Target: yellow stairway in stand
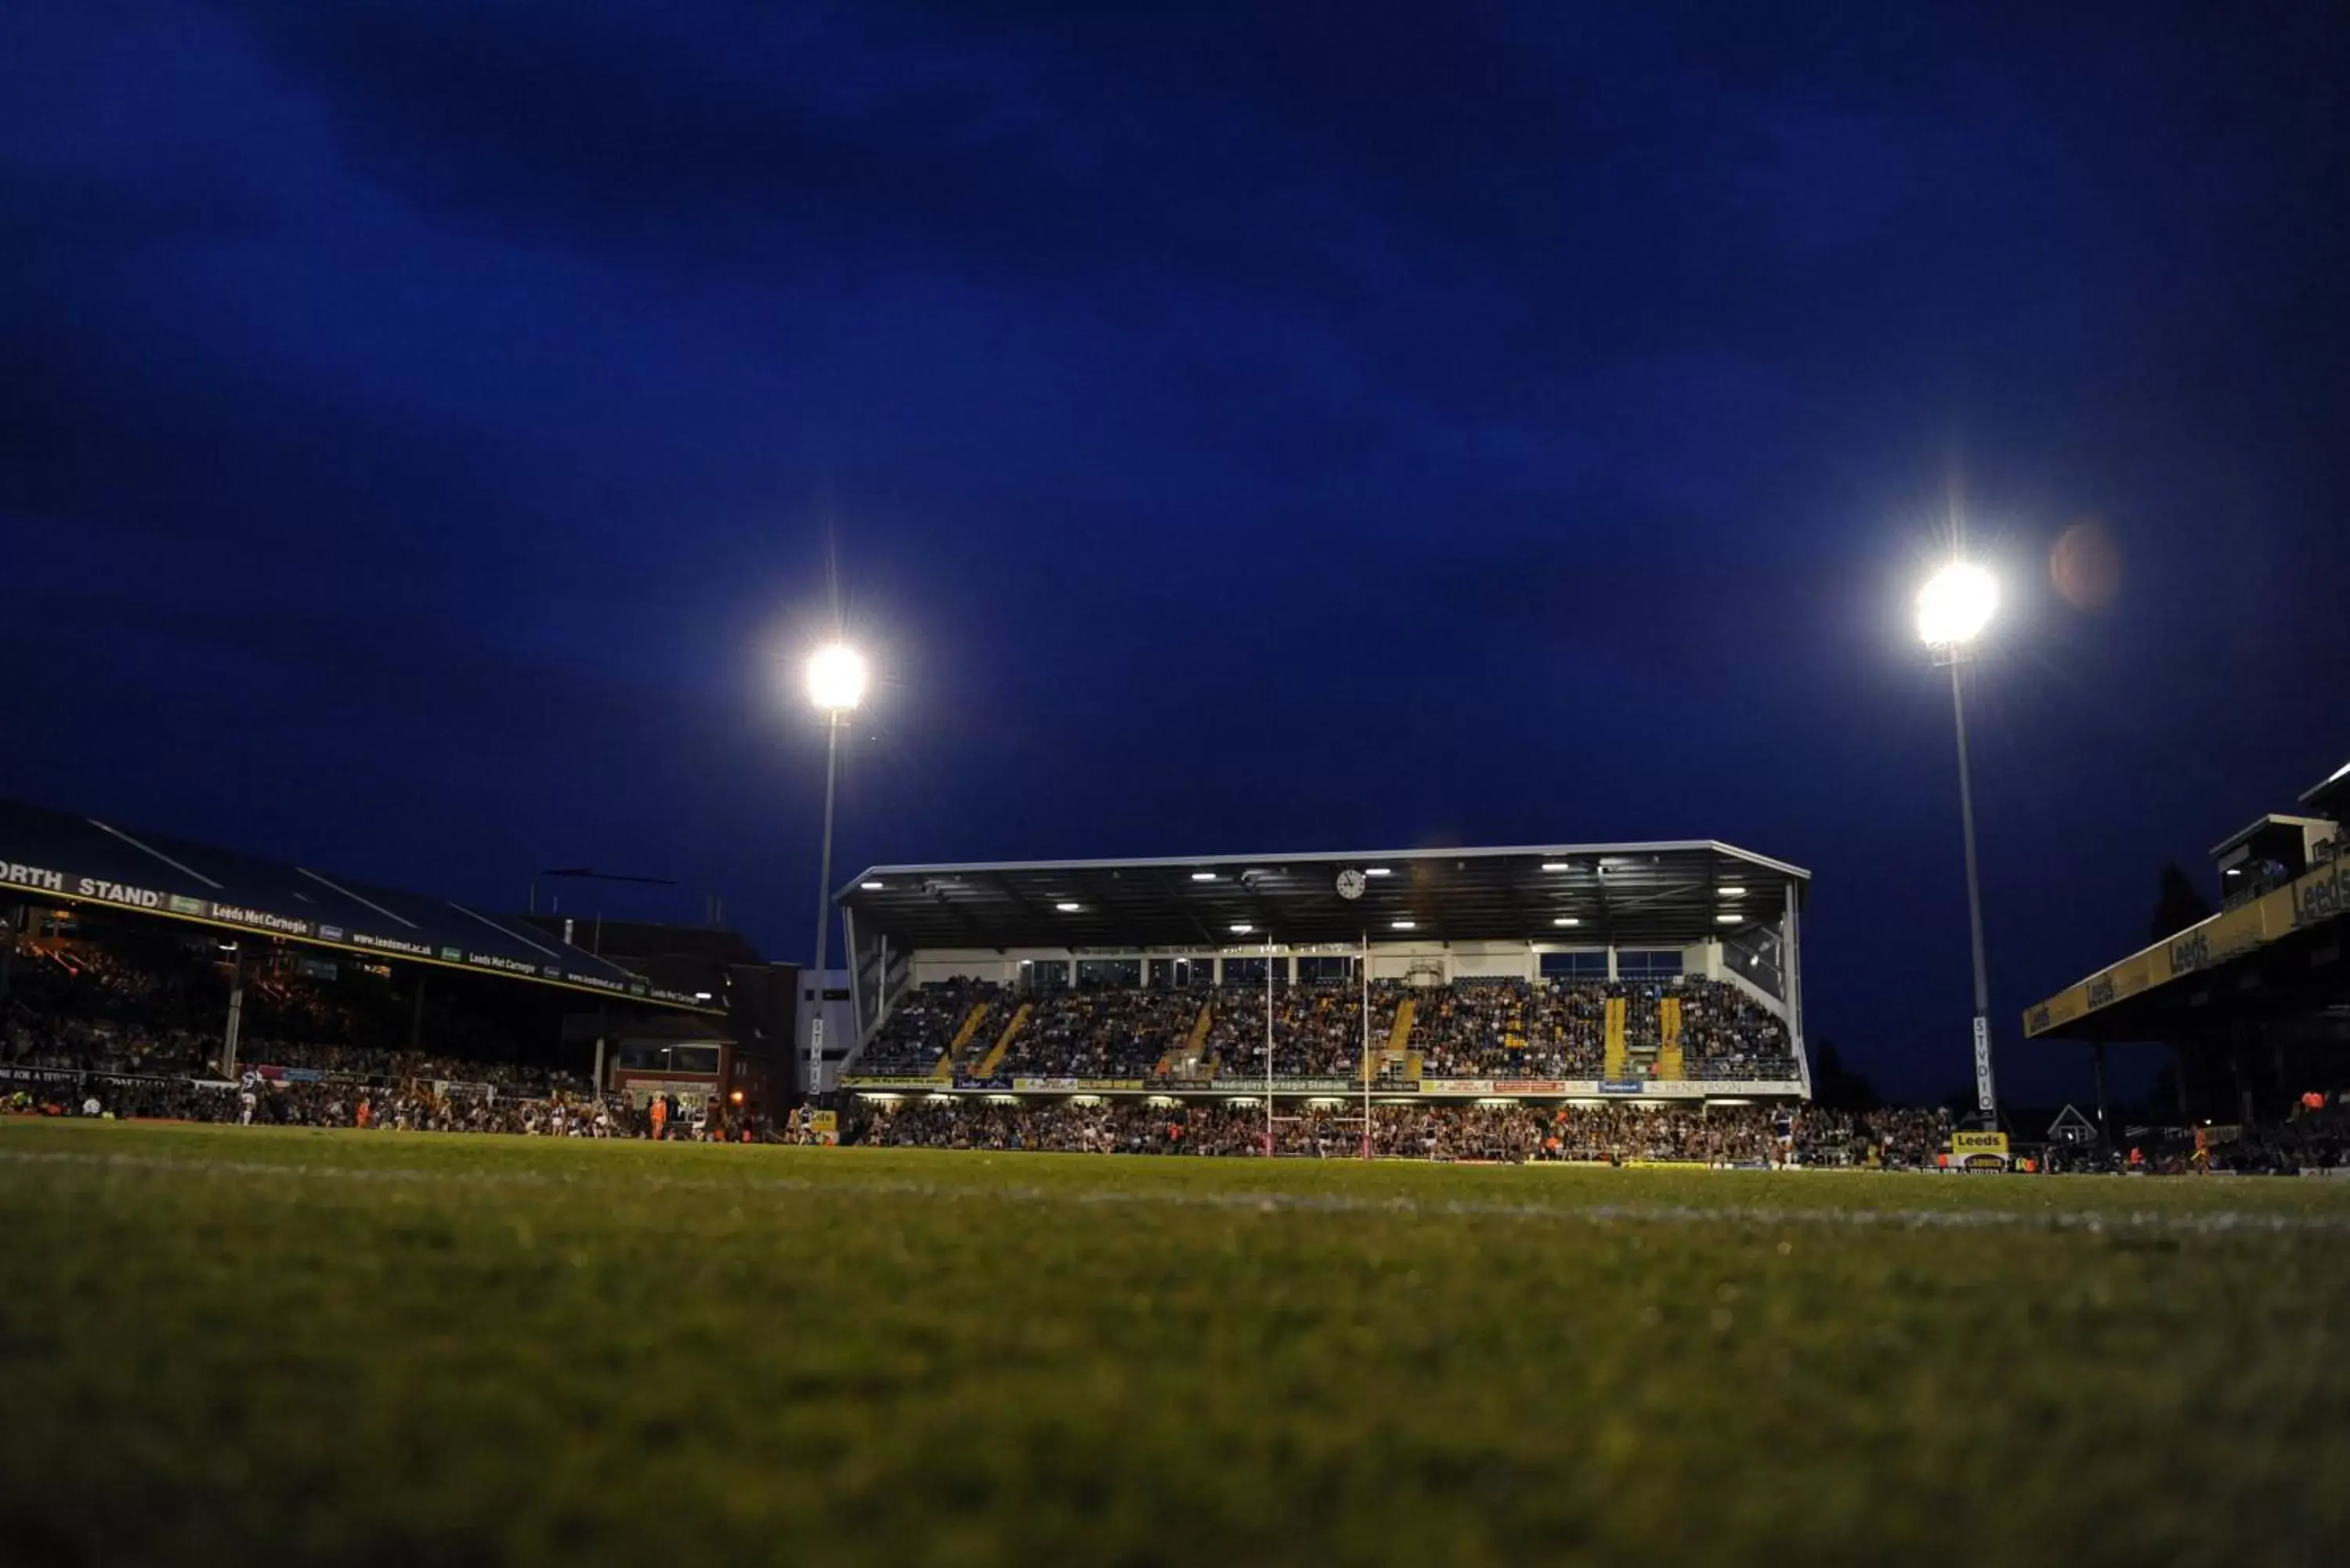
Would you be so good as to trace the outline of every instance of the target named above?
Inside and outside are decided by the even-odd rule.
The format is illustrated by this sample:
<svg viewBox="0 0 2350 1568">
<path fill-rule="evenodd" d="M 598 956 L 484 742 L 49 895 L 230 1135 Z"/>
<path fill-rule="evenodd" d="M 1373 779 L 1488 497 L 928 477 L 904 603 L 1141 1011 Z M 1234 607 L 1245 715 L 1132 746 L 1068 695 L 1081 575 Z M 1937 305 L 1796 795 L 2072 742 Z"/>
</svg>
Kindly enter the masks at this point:
<svg viewBox="0 0 2350 1568">
<path fill-rule="evenodd" d="M 1211 1009 L 1206 1004 L 1202 1004 L 1184 1044 L 1170 1047 L 1162 1056 L 1154 1070 L 1158 1075 L 1167 1075 L 1180 1061 L 1187 1060 L 1198 1064 L 1212 1023 Z"/>
<path fill-rule="evenodd" d="M 1416 1012 L 1416 1002 L 1410 998 L 1406 998 L 1399 1005 L 1388 1041 L 1388 1052 L 1402 1052 L 1407 1050 Z"/>
<path fill-rule="evenodd" d="M 1629 1075 L 1626 1030 L 1627 999 L 1620 996 L 1609 996 L 1605 1004 L 1605 1049 L 1603 1076 L 1610 1081 L 1620 1081 Z"/>
<path fill-rule="evenodd" d="M 955 1064 L 974 1035 L 990 1010 L 990 1004 L 983 1002 L 974 1003 L 963 1021 L 947 1051 L 943 1054 L 932 1071 L 933 1079 L 951 1082 L 954 1075 Z"/>
<path fill-rule="evenodd" d="M 1656 1075 L 1659 1079 L 1679 1080 L 1684 1076 L 1684 1064 L 1680 1041 L 1682 1029 L 1682 1005 L 1679 997 L 1668 995 L 1660 1000 L 1659 1005 L 1659 1048 L 1656 1061 Z"/>
<path fill-rule="evenodd" d="M 1033 1013 L 1034 1004 L 1024 1001 L 1014 1014 L 1005 1029 L 976 1070 L 976 1075 L 983 1079 L 993 1076 L 1016 1036 Z"/>
</svg>

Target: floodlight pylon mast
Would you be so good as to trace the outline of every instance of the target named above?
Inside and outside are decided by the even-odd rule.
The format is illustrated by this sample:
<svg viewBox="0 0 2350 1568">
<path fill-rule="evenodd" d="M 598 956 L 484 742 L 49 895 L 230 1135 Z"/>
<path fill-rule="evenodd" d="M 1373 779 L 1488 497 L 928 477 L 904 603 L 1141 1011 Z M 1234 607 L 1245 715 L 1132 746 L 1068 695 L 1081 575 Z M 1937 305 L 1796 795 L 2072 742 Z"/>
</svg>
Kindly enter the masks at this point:
<svg viewBox="0 0 2350 1568">
<path fill-rule="evenodd" d="M 1265 947 L 1265 1099 L 1266 1158 L 1274 1158 L 1277 1150 L 1274 1093 L 1274 1045 L 1273 961 L 1274 944 L 1269 932 Z"/>
<path fill-rule="evenodd" d="M 1371 1034 L 1371 1009 L 1367 930 L 1363 933 L 1359 963 L 1363 1039 L 1362 1053 L 1362 1158 L 1367 1160 L 1372 1158 L 1373 1148 L 1371 1085 L 1372 1081 Z"/>
<path fill-rule="evenodd" d="M 1971 1029 L 1979 1110 L 1987 1116 L 1995 1116 L 1997 1105 L 1981 892 L 1977 861 L 1977 844 L 1961 679 L 1963 650 L 1953 650 L 1947 661 L 1950 675 L 1970 926 L 1973 1011 Z"/>
</svg>

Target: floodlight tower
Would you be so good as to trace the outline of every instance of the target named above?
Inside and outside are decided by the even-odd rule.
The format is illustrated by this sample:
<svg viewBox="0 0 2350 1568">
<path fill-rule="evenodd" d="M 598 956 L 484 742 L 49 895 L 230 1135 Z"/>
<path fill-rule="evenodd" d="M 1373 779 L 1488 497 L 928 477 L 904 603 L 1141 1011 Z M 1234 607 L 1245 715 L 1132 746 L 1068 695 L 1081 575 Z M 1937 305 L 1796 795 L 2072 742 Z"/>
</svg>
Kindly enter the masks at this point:
<svg viewBox="0 0 2350 1568">
<path fill-rule="evenodd" d="M 1920 589 L 1916 601 L 1918 632 L 1937 664 L 1950 669 L 1955 725 L 1971 949 L 1973 992 L 1972 1046 L 1979 1108 L 1987 1117 L 1996 1114 L 1996 1095 L 1990 1027 L 1988 987 L 1969 760 L 1963 707 L 1961 670 L 1998 607 L 1998 583 L 1990 572 L 1977 564 L 1955 559 L 1937 571 Z"/>
<path fill-rule="evenodd" d="M 846 644 L 833 643 L 818 649 L 808 660 L 806 671 L 806 690 L 812 703 L 827 716 L 827 757 L 819 882 L 819 904 L 813 972 L 817 999 L 810 1020 L 806 1091 L 812 1098 L 820 1085 L 828 932 L 831 910 L 830 874 L 837 784 L 838 737 L 847 717 L 861 703 L 868 676 L 863 657 Z"/>
</svg>

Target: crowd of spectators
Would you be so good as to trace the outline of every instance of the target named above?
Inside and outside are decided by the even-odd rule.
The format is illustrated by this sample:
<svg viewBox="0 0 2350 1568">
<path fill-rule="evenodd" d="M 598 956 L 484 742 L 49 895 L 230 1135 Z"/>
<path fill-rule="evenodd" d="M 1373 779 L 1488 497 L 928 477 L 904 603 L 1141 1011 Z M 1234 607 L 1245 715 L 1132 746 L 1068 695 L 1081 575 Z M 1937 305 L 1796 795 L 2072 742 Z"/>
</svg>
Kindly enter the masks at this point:
<svg viewBox="0 0 2350 1568">
<path fill-rule="evenodd" d="M 2350 1178 L 2350 1106 L 2339 1101 L 2323 1103 L 2295 1109 L 2283 1122 L 2241 1126 L 2132 1129 L 2126 1136 L 2126 1168 L 2165 1174 L 2201 1172 L 2249 1175 L 2343 1172 Z"/>
<path fill-rule="evenodd" d="M 392 1084 L 416 1082 L 486 1085 L 516 1096 L 585 1095 L 591 1087 L 587 1075 L 516 1061 L 452 1056 L 430 1052 L 340 1044 L 329 1042 L 277 1040 L 248 1037 L 240 1044 L 240 1064 L 259 1068 L 288 1068 L 334 1078 Z"/>
<path fill-rule="evenodd" d="M 129 959 L 92 945 L 16 941 L 5 1001 L 0 1007 L 0 1066 L 122 1075 L 221 1077 L 225 1072 L 226 985 L 213 965 L 179 950 Z M 284 971 L 260 971 L 248 976 L 236 1065 L 386 1085 L 436 1081 L 491 1085 L 512 1096 L 582 1095 L 590 1088 L 587 1075 L 515 1060 L 501 1039 L 486 1038 L 435 1012 L 431 1037 L 469 1048 L 426 1051 L 389 1044 L 409 1026 L 380 1000 L 352 999 Z"/>
<path fill-rule="evenodd" d="M 205 1063 L 208 1037 L 201 1024 L 209 1012 L 198 996 L 203 978 L 200 965 L 126 963 L 97 950 L 72 951 L 20 940 L 11 961 L 7 1002 L 0 1011 L 0 1064 L 162 1074 L 200 1071 Z"/>
<path fill-rule="evenodd" d="M 1362 987 L 1357 983 L 1295 985 L 1275 989 L 1272 998 L 1275 1075 L 1284 1078 L 1353 1078 L 1359 1075 L 1365 1052 Z M 1212 1012 L 1202 1058 L 1219 1076 L 1249 1079 L 1263 1076 L 1267 995 L 1260 986 L 1236 986 L 1206 994 Z M 1375 1061 L 1388 1046 L 1399 1004 L 1410 992 L 1399 982 L 1378 981 L 1370 988 L 1369 1048 Z"/>
<path fill-rule="evenodd" d="M 997 1006 L 1009 993 L 1004 988 L 991 982 L 959 978 L 910 988 L 899 999 L 859 1058 L 858 1072 L 881 1075 L 918 1076 L 931 1074 L 950 1049 L 973 1007 L 984 1003 L 991 1007 L 991 1018 L 983 1020 L 983 1027 L 999 1012 L 1008 1021 L 1009 1010 Z"/>
<path fill-rule="evenodd" d="M 1672 983 L 1495 979 L 1417 988 L 1385 981 L 1371 986 L 1369 1043 L 1375 1064 L 1388 1046 L 1401 1002 L 1415 1001 L 1407 1049 L 1419 1054 L 1423 1076 L 1596 1079 L 1607 1069 L 1607 1014 L 1611 998 L 1623 1002 L 1627 1076 L 1660 1072 L 1663 1001 L 1673 997 L 1679 1005 L 1682 1073 L 1698 1078 L 1794 1077 L 1795 1065 L 1784 1025 L 1758 1002 L 1730 983 L 1693 978 Z M 1266 992 L 1244 983 L 1216 990 L 1083 989 L 1034 996 L 1031 1016 L 993 1075 L 1130 1079 L 1164 1069 L 1170 1076 L 1261 1077 L 1264 1070 Z M 1284 1078 L 1353 1077 L 1364 1057 L 1363 992 L 1358 983 L 1277 986 L 1271 995 L 1275 1075 Z M 979 982 L 961 980 L 916 988 L 896 1005 L 855 1065 L 859 1075 L 927 1075 L 936 1071 L 975 1002 L 1008 1000 L 1010 993 Z M 1204 1004 L 1211 1020 L 1198 1055 L 1181 1050 Z"/>
<path fill-rule="evenodd" d="M 1681 1023 L 1679 1041 L 1686 1076 L 1700 1078 L 1766 1078 L 1792 1075 L 1793 1055 L 1784 1024 L 1741 989 L 1721 981 L 1685 980 L 1670 992 L 1680 1000 Z"/>
<path fill-rule="evenodd" d="M 1601 1072 L 1605 1051 L 1605 1013 L 1607 996 L 1622 992 L 1605 983 L 1487 980 L 1423 992 L 1416 1003 L 1410 1044 L 1421 1054 L 1423 1075 L 1433 1077 L 1596 1078 Z"/>
<path fill-rule="evenodd" d="M 1234 1106 L 1205 1103 L 1154 1105 L 1133 1101 L 1086 1104 L 1072 1101 L 1013 1104 L 962 1099 L 951 1104 L 924 1101 L 894 1105 L 866 1103 L 851 1113 L 843 1139 L 875 1146 L 1093 1153 L 1176 1154 L 1250 1154 L 1261 1147 L 1262 1123 Z"/>
<path fill-rule="evenodd" d="M 1039 1000 L 997 1069 L 997 1075 L 1136 1079 L 1150 1075 L 1169 1054 L 1186 1041 L 1203 1002 L 1198 994 L 1183 991 L 1125 989 L 1088 989 L 1062 992 Z"/>
<path fill-rule="evenodd" d="M 2336 1105 L 2322 1110 L 2301 1112 L 2280 1125 L 2241 1127 L 2234 1138 L 2208 1146 L 2207 1157 L 2212 1169 L 2268 1174 L 2319 1170 L 2350 1170 L 2350 1112 Z"/>
<path fill-rule="evenodd" d="M 812 1139 L 808 1126 L 749 1124 L 724 1106 L 665 1103 L 658 1119 L 623 1096 L 596 1096 L 584 1075 L 522 1062 L 474 1026 L 435 1027 L 430 1052 L 393 1044 L 421 1019 L 366 992 L 343 993 L 282 966 L 249 975 L 238 1067 L 223 1068 L 224 966 L 187 945 L 126 954 L 10 935 L 8 984 L 0 1006 L 0 1096 L 12 1109 L 66 1115 L 596 1137 Z M 1374 1155 L 1451 1160 L 1664 1162 L 1929 1168 L 1949 1146 L 1951 1120 L 1936 1110 L 1839 1112 L 1813 1106 L 1424 1101 L 1375 1106 L 1367 1132 Z M 1371 1047 L 1383 1052 L 1404 999 L 1416 1002 L 1409 1041 L 1429 1076 L 1586 1080 L 1604 1071 L 1608 1002 L 1624 999 L 1627 1054 L 1652 1060 L 1662 1043 L 1663 1000 L 1678 999 L 1684 1068 L 1691 1078 L 1791 1077 L 1795 1070 L 1783 1023 L 1737 987 L 1694 978 L 1671 982 L 1480 981 L 1417 989 L 1379 981 L 1369 992 Z M 1041 995 L 997 1072 L 1003 1077 L 1143 1080 L 1160 1068 L 1250 1080 L 1263 1075 L 1267 993 L 1256 986 L 1211 991 L 1087 988 Z M 1254 1105 L 1080 1096 L 1053 1101 L 851 1099 L 841 1133 L 846 1141 L 934 1147 L 1201 1155 L 1262 1155 L 1266 1121 Z M 2127 1168 L 2242 1172 L 2350 1169 L 2350 1108 L 2314 1096 L 2306 1108 L 2281 1125 L 2147 1136 Z M 1270 997 L 1279 1077 L 1353 1078 L 1364 1052 L 1364 993 L 1357 983 L 1278 987 Z M 931 1073 L 978 1005 L 991 1007 L 971 1054 L 997 1037 L 1017 992 L 991 983 L 959 981 L 910 992 L 858 1064 L 866 1072 Z M 1276 1153 L 1312 1158 L 1359 1155 L 1367 1134 L 1359 1105 L 1285 1102 L 1273 1122 Z M 1183 1050 L 1205 1005 L 1211 1022 L 1197 1060 Z"/>
<path fill-rule="evenodd" d="M 503 1095 L 481 1086 L 417 1083 L 389 1086 L 347 1082 L 274 1082 L 252 1074 L 237 1082 L 57 1074 L 40 1083 L 0 1085 L 0 1105 L 17 1114 L 264 1126 L 409 1131 L 468 1132 L 598 1138 L 661 1138 L 668 1141 L 786 1141 L 780 1131 L 721 1106 L 664 1101 L 659 1116 L 623 1095 Z"/>
<path fill-rule="evenodd" d="M 1374 1156 L 1461 1161 L 1691 1162 L 1715 1165 L 1929 1168 L 1948 1145 L 1950 1122 L 1942 1113 L 1898 1110 L 1857 1115 L 1817 1112 L 1808 1107 L 1583 1106 L 1448 1102 L 1373 1106 L 1371 1131 Z M 1219 1103 L 1137 1100 L 1014 1102 L 967 1098 L 859 1103 L 847 1119 L 846 1140 L 880 1146 L 1099 1153 L 1260 1155 L 1267 1125 L 1261 1106 Z M 1274 1127 L 1276 1148 L 1284 1156 L 1344 1158 L 1360 1155 L 1364 1123 L 1359 1105 L 1328 1103 L 1277 1108 Z"/>
</svg>

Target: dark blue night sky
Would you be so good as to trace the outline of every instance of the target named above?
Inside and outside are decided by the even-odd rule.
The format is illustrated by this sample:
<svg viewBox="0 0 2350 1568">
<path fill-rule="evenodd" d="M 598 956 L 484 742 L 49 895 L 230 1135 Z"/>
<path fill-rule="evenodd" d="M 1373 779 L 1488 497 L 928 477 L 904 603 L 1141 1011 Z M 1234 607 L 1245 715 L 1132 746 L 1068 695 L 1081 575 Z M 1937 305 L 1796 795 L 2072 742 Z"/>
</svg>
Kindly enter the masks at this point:
<svg viewBox="0 0 2350 1568">
<path fill-rule="evenodd" d="M 2350 482 L 2346 25 L 2335 7 L 1898 8 L 1871 23 L 1848 6 L 1130 5 L 187 5 L 79 0 L 0 14 L 0 652 L 8 674 L 0 793 L 513 908 L 538 867 L 585 864 L 682 882 L 629 912 L 693 918 L 709 891 L 775 955 L 804 957 L 813 918 L 823 735 L 784 664 L 843 611 L 886 675 L 846 760 L 841 863 L 1713 836 L 1814 868 L 1809 1023 L 1892 1092 L 1936 1096 L 1965 1081 L 1968 967 L 1948 693 L 1908 633 L 1908 597 L 1960 514 L 2010 594 L 1973 709 L 1995 1005 L 2011 1098 L 2074 1090 L 2079 1063 L 2017 1044 L 2020 1007 L 2143 941 L 2158 875 L 2331 771 L 2350 742 L 2342 516 Z"/>
</svg>

